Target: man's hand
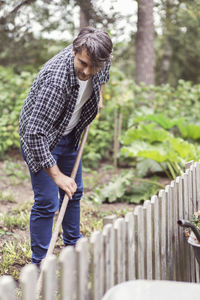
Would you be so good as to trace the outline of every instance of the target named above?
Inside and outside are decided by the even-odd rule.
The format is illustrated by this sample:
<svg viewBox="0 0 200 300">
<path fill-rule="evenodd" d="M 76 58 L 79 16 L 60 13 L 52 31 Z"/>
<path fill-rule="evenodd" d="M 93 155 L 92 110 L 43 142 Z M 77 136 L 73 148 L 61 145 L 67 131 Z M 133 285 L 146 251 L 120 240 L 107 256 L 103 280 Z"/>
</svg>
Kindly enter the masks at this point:
<svg viewBox="0 0 200 300">
<path fill-rule="evenodd" d="M 46 168 L 45 170 L 49 176 L 50 176 L 58 187 L 65 191 L 65 192 L 69 198 L 70 199 L 72 199 L 72 197 L 75 192 L 77 188 L 77 186 L 75 182 L 72 178 L 65 175 L 60 171 L 57 165 L 54 165 L 54 166 L 50 168 Z"/>
</svg>

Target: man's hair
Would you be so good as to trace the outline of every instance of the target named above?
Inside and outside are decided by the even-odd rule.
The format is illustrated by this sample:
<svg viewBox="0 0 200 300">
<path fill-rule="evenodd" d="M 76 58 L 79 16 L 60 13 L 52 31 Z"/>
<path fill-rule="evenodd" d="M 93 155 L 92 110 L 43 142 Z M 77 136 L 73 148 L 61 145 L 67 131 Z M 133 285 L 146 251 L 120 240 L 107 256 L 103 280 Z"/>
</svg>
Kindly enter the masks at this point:
<svg viewBox="0 0 200 300">
<path fill-rule="evenodd" d="M 77 37 L 74 39 L 73 44 L 73 49 L 75 53 L 81 53 L 84 48 L 86 50 L 88 55 L 91 59 L 95 67 L 102 67 L 106 64 L 105 63 L 109 61 L 111 57 L 112 47 L 112 42 L 107 32 L 103 30 L 94 28 L 92 27 L 84 27 L 79 33 Z"/>
</svg>

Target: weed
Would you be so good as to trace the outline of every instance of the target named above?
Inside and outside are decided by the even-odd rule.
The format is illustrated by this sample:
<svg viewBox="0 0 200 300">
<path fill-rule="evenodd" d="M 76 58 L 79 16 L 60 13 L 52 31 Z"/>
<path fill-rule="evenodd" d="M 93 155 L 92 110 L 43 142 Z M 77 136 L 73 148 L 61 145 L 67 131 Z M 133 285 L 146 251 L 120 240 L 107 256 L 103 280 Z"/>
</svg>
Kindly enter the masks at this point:
<svg viewBox="0 0 200 300">
<path fill-rule="evenodd" d="M 15 241 L 11 241 L 4 243 L 4 244 L 1 251 L 0 252 L 0 276 L 5 275 L 10 275 L 14 277 L 16 279 L 18 279 L 19 275 L 19 271 L 20 272 L 22 267 L 30 262 L 31 255 L 31 251 L 30 246 L 28 241 L 23 242 Z"/>
<path fill-rule="evenodd" d="M 11 230 L 11 229 L 16 228 L 20 228 L 18 229 L 25 230 L 27 228 L 29 221 L 29 214 L 28 214 L 25 212 L 21 211 L 21 212 L 16 214 L 12 214 L 8 215 L 9 214 L 3 214 L 0 220 L 2 223 L 3 227 L 5 227 Z"/>
<path fill-rule="evenodd" d="M 23 212 L 27 214 L 29 214 L 32 206 L 32 202 L 25 202 L 21 204 L 16 207 L 12 210 L 13 214 L 21 214 L 19 213 Z"/>
<path fill-rule="evenodd" d="M 3 203 L 16 203 L 17 201 L 15 199 L 14 194 L 13 196 L 12 192 L 9 191 L 5 192 L 1 192 L 0 190 L 0 202 Z"/>
<path fill-rule="evenodd" d="M 13 235 L 13 233 L 9 231 L 5 228 L 0 228 L 0 238 L 2 236 L 9 235 Z"/>
<path fill-rule="evenodd" d="M 89 237 L 93 231 L 102 231 L 103 227 L 103 218 L 108 215 L 115 214 L 117 218 L 122 217 L 124 217 L 128 212 L 132 210 L 132 208 L 128 209 L 128 208 L 119 209 L 113 212 L 109 210 L 107 211 L 99 211 L 99 206 L 97 205 L 95 206 L 90 204 L 85 201 L 84 200 L 84 205 L 82 205 L 81 210 L 81 233 L 85 236 Z"/>
<path fill-rule="evenodd" d="M 27 170 L 24 165 L 21 164 L 17 162 L 9 161 L 11 160 L 7 160 L 3 163 L 5 164 L 3 168 L 4 173 L 8 176 L 10 180 L 13 185 L 17 185 L 20 184 L 25 181 L 26 183 L 29 179 L 29 176 Z"/>
<path fill-rule="evenodd" d="M 84 185 L 84 189 L 86 190 L 90 190 L 96 186 L 97 182 L 99 179 L 99 175 L 95 170 L 91 170 L 87 169 L 87 172 L 85 171 L 83 179 Z"/>
</svg>

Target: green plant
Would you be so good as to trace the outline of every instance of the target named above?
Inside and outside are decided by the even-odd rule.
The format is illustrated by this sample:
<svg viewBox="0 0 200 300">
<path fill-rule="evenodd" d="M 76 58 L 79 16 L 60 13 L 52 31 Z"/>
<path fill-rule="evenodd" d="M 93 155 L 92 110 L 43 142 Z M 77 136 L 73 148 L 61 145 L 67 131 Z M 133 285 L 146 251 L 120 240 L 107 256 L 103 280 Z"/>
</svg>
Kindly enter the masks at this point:
<svg viewBox="0 0 200 300">
<path fill-rule="evenodd" d="M 9 177 L 10 180 L 13 185 L 17 185 L 22 183 L 23 182 L 27 182 L 29 179 L 29 177 L 26 166 L 21 164 L 21 163 L 9 160 L 5 160 L 4 162 L 3 171 L 6 176 Z"/>
<path fill-rule="evenodd" d="M 10 148 L 12 147 L 19 148 L 20 141 L 19 143 L 18 125 L 19 115 L 24 101 L 28 92 L 32 82 L 35 75 L 28 72 L 23 72 L 19 75 L 20 74 L 15 74 L 12 68 L 5 68 L 0 66 L 0 112 L 1 110 L 0 119 L 0 153 L 1 155 L 6 152 Z"/>
<path fill-rule="evenodd" d="M 159 185 L 158 178 L 146 179 L 137 178 L 132 171 L 127 171 L 120 174 L 121 175 L 114 176 L 110 182 L 100 187 L 97 187 L 93 192 L 89 194 L 88 199 L 94 202 L 99 204 L 105 202 L 118 202 L 139 203 L 142 201 L 146 200 L 154 194 L 156 194 L 159 188 L 165 188 L 160 183 Z"/>
<path fill-rule="evenodd" d="M 29 242 L 25 241 L 26 242 L 20 242 L 19 240 L 15 240 L 13 241 L 9 241 L 3 244 L 0 251 L 1 256 L 0 257 L 0 276 L 6 275 L 10 275 L 12 276 L 16 279 L 18 279 L 19 275 L 19 273 L 22 267 L 27 264 L 30 263 L 31 253 Z"/>
<path fill-rule="evenodd" d="M 129 208 L 118 209 L 117 211 L 117 209 L 113 212 L 110 210 L 100 211 L 99 206 L 100 205 L 93 205 L 92 206 L 91 201 L 87 201 L 86 197 L 82 203 L 83 203 L 81 209 L 81 233 L 85 236 L 90 236 L 92 232 L 97 231 L 102 231 L 103 227 L 103 218 L 108 215 L 115 214 L 117 218 L 120 217 L 124 217 L 125 215 L 128 211 L 132 211 L 132 208 L 128 209 Z"/>
<path fill-rule="evenodd" d="M 192 218 L 191 222 L 195 224 L 198 230 L 200 230 L 200 211 L 198 211 L 193 214 L 193 218 Z"/>
<path fill-rule="evenodd" d="M 130 128 L 122 139 L 123 146 L 121 150 L 121 156 L 124 157 L 136 158 L 140 157 L 155 160 L 166 173 L 168 177 L 172 177 L 174 179 L 182 173 L 186 162 L 192 160 L 198 160 L 200 157 L 200 152 L 196 145 L 190 143 L 178 137 L 174 137 L 173 134 L 162 128 L 157 127 L 155 123 L 150 123 L 146 124 L 142 122 L 140 122 L 137 127 L 134 126 Z"/>
<path fill-rule="evenodd" d="M 2 224 L 2 226 L 8 228 L 10 230 L 14 228 L 18 228 L 22 230 L 25 230 L 27 227 L 29 223 L 29 214 L 26 212 L 20 211 L 22 212 L 20 212 L 16 214 L 7 214 L 7 213 L 2 215 L 0 219 L 0 221 Z"/>
<path fill-rule="evenodd" d="M 0 202 L 3 203 L 16 203 L 15 197 L 14 196 L 12 192 L 10 191 L 3 192 L 5 191 L 0 191 Z"/>
</svg>

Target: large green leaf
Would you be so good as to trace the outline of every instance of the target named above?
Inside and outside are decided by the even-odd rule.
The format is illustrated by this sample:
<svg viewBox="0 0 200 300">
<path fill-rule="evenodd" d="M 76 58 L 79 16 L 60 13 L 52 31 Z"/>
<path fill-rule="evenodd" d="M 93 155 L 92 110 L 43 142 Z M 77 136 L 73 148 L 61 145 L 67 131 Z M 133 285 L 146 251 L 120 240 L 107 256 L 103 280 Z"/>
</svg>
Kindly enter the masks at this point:
<svg viewBox="0 0 200 300">
<path fill-rule="evenodd" d="M 136 168 L 136 172 L 138 177 L 143 177 L 150 173 L 162 172 L 163 171 L 161 167 L 155 160 L 139 157 L 137 161 Z"/>
<path fill-rule="evenodd" d="M 133 127 L 128 130 L 125 135 L 123 141 L 124 144 L 127 145 L 131 143 L 132 141 L 140 139 L 141 140 L 145 141 L 149 141 L 150 143 L 164 141 L 168 138 L 169 134 L 167 131 L 161 128 L 156 128 L 156 125 L 152 123 L 150 124 L 140 124 L 138 127 L 138 128 Z"/>
<path fill-rule="evenodd" d="M 186 160 L 196 160 L 200 159 L 200 153 L 194 145 L 185 141 L 180 138 L 170 138 L 170 142 L 172 146 L 172 148 L 176 151 L 177 155 Z"/>
<path fill-rule="evenodd" d="M 178 127 L 183 138 L 186 139 L 190 138 L 196 140 L 200 139 L 200 126 L 195 124 L 189 123 L 186 120 L 182 119 L 178 119 L 176 122 L 177 127 Z"/>
<path fill-rule="evenodd" d="M 166 162 L 170 160 L 175 161 L 177 161 L 177 156 L 175 152 L 170 146 L 170 145 L 166 140 L 165 143 L 161 143 L 154 145 L 148 143 L 143 141 L 138 140 L 133 142 L 132 142 L 130 146 L 122 147 L 121 152 L 121 154 L 125 156 L 126 157 L 142 157 L 151 159 L 156 161 L 160 163 L 162 162 Z"/>
<path fill-rule="evenodd" d="M 140 122 L 145 120 L 152 121 L 156 123 L 162 127 L 162 128 L 166 129 L 170 129 L 175 125 L 175 121 L 168 118 L 162 114 L 161 113 L 159 114 L 154 114 L 144 115 L 139 117 L 135 119 L 135 123 L 140 121 Z"/>
</svg>

